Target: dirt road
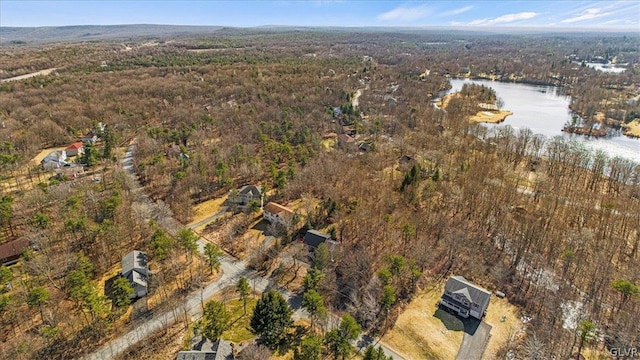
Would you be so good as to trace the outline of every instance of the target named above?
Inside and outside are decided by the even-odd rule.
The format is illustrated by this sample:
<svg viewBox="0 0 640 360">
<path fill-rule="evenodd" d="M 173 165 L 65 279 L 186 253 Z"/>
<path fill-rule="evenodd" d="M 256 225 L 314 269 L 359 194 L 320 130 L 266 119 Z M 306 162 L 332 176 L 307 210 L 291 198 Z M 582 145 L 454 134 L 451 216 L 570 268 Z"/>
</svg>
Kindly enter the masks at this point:
<svg viewBox="0 0 640 360">
<path fill-rule="evenodd" d="M 48 75 L 52 73 L 54 71 L 58 69 L 56 68 L 49 68 L 51 69 L 47 69 L 32 73 L 18 76 L 10 78 L 0 80 L 0 83 L 2 83 L 22 80 L 41 75 Z"/>
</svg>

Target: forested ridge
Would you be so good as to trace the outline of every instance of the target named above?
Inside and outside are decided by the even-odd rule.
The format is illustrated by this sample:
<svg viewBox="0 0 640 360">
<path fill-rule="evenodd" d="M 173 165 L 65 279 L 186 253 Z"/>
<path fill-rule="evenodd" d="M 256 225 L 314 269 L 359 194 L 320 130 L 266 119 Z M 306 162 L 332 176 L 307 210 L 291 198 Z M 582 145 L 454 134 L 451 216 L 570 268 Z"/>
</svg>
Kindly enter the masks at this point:
<svg viewBox="0 0 640 360">
<path fill-rule="evenodd" d="M 494 132 L 468 121 L 480 101 L 495 102 L 494 93 L 456 97 L 442 110 L 431 102 L 450 86 L 447 78 L 469 68 L 472 74 L 517 75 L 509 80 L 561 85 L 572 95 L 572 108 L 588 120 L 600 112 L 622 124 L 640 115 L 639 104 L 627 101 L 639 93 L 638 37 L 549 35 L 515 36 L 417 33 L 261 32 L 226 31 L 211 37 L 48 45 L 44 48 L 7 46 L 0 56 L 3 79 L 51 67 L 59 69 L 51 75 L 0 84 L 1 181 L 15 184 L 4 186 L 0 206 L 0 238 L 3 243 L 27 238 L 33 245 L 16 265 L 2 268 L 0 304 L 4 356 L 19 358 L 71 358 L 117 334 L 126 314 L 99 286 L 104 277 L 113 275 L 123 254 L 134 249 L 148 250 L 158 269 L 158 310 L 178 306 L 176 298 L 206 282 L 211 272 L 205 258 L 194 256 L 188 241 L 163 231 L 141 207 L 120 163 L 126 145 L 135 140 L 134 168 L 147 194 L 167 205 L 165 210 L 185 225 L 194 218 L 194 205 L 251 183 L 268 190 L 268 200 L 286 204 L 301 199 L 305 214 L 278 236 L 278 250 L 298 239 L 307 228 L 326 229 L 341 243 L 337 255 L 318 269 L 322 274 L 313 288 L 331 311 L 350 313 L 365 330 L 382 334 L 419 290 L 457 273 L 491 290 L 502 290 L 524 315 L 531 317 L 525 336 L 513 337 L 499 353 L 515 352 L 521 357 L 575 356 L 580 329 L 563 329 L 563 306 L 570 300 L 582 303 L 580 321 L 594 323 L 598 336 L 583 336 L 589 347 L 600 351 L 636 346 L 640 340 L 637 318 L 640 292 L 640 167 L 631 161 L 591 152 L 561 137 L 546 139 L 529 131 L 503 127 Z M 68 145 L 100 124 L 107 126 L 96 146 L 95 165 L 86 167 L 91 176 L 84 178 L 54 177 L 29 160 L 44 148 Z M 629 67 L 621 74 L 603 73 L 568 61 L 569 54 L 585 57 L 608 53 Z M 233 215 L 240 226 L 219 227 L 223 249 L 240 236 L 244 213 Z M 335 135 L 355 131 L 355 143 L 332 141 Z M 264 256 L 256 269 L 273 268 L 276 256 Z M 341 108 L 342 118 L 336 118 L 335 107 Z M 87 181 L 97 175 L 101 182 Z"/>
</svg>

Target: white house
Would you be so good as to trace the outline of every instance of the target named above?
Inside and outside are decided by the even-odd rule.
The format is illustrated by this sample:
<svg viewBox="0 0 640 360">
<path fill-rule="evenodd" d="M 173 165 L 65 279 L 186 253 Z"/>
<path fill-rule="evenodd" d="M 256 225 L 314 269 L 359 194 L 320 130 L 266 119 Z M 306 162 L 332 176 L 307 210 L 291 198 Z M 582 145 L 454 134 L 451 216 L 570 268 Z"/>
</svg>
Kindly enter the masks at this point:
<svg viewBox="0 0 640 360">
<path fill-rule="evenodd" d="M 56 169 L 61 167 L 65 165 L 66 161 L 67 155 L 65 150 L 56 150 L 47 155 L 41 162 L 43 169 L 48 170 Z"/>
<path fill-rule="evenodd" d="M 83 143 L 81 142 L 75 142 L 69 146 L 65 149 L 67 157 L 68 156 L 75 156 L 83 154 Z"/>
<path fill-rule="evenodd" d="M 286 227 L 290 225 L 293 219 L 294 215 L 293 210 L 279 204 L 273 202 L 269 202 L 263 209 L 263 219 L 267 220 L 272 224 L 279 224 Z"/>
</svg>

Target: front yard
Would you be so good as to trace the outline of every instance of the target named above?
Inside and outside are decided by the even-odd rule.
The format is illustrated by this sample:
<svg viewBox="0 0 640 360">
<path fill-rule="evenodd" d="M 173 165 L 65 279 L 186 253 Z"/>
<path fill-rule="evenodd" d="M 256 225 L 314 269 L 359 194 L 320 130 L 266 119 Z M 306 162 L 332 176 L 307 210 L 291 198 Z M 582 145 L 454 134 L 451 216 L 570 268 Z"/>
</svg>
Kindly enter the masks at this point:
<svg viewBox="0 0 640 360">
<path fill-rule="evenodd" d="M 462 321 L 453 315 L 439 309 L 437 304 L 444 290 L 444 282 L 419 293 L 398 318 L 393 328 L 382 338 L 383 342 L 408 359 L 454 359 L 462 342 L 463 335 L 463 326 Z M 519 318 L 517 308 L 506 300 L 492 296 L 484 321 L 492 326 L 490 339 L 484 354 L 483 358 L 490 359 L 496 358 L 499 349 L 505 345 L 509 339 L 517 338 L 524 326 Z"/>
</svg>

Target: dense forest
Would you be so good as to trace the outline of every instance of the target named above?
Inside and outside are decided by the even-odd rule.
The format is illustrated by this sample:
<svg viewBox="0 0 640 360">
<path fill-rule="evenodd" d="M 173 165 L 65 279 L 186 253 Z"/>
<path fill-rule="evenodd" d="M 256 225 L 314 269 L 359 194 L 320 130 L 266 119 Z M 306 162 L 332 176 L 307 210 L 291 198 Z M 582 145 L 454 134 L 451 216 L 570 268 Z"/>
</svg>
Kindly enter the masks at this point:
<svg viewBox="0 0 640 360">
<path fill-rule="evenodd" d="M 211 36 L 137 41 L 5 46 L 0 56 L 1 79 L 56 67 L 53 74 L 0 84 L 0 165 L 1 169 L 0 240 L 5 243 L 26 238 L 31 244 L 16 265 L 1 267 L 0 318 L 3 356 L 18 358 L 74 358 L 113 337 L 139 320 L 127 320 L 126 307 L 96 285 L 115 274 L 122 255 L 134 249 L 148 250 L 158 273 L 153 309 L 176 308 L 185 294 L 213 277 L 206 260 L 195 255 L 187 233 L 163 230 L 144 206 L 120 162 L 127 145 L 135 143 L 134 168 L 146 194 L 165 205 L 164 211 L 185 225 L 194 218 L 194 206 L 247 184 L 261 184 L 269 200 L 285 204 L 302 199 L 306 215 L 280 234 L 279 250 L 311 228 L 329 230 L 341 244 L 336 259 L 315 269 L 322 273 L 314 287 L 329 310 L 350 314 L 367 332 L 382 334 L 419 290 L 452 274 L 463 274 L 491 290 L 503 290 L 523 314 L 532 318 L 524 337 L 511 339 L 499 354 L 518 354 L 520 358 L 570 358 L 587 340 L 594 350 L 631 347 L 640 342 L 640 326 L 636 320 L 640 302 L 640 166 L 632 161 L 590 152 L 562 137 L 547 139 L 526 129 L 517 131 L 507 126 L 493 132 L 467 120 L 480 102 L 496 102 L 495 93 L 474 87 L 439 110 L 431 102 L 450 87 L 449 76 L 495 77 L 499 80 L 563 86 L 572 98 L 571 108 L 590 126 L 601 112 L 614 128 L 640 117 L 640 103 L 634 102 L 640 82 L 639 37 L 579 35 L 477 35 L 465 33 L 288 32 L 223 29 Z M 79 159 L 85 175 L 77 177 L 46 172 L 30 159 L 46 148 L 66 146 L 93 130 L 102 139 Z M 605 54 L 628 66 L 622 74 L 604 73 L 569 61 L 571 53 L 582 58 Z M 598 336 L 563 327 L 563 305 L 571 300 L 581 304 L 581 324 L 594 323 Z M 223 249 L 241 233 L 238 229 L 219 228 L 227 233 Z M 266 255 L 256 269 L 268 269 L 275 258 Z M 240 224 L 247 214 L 230 215 Z"/>
</svg>

